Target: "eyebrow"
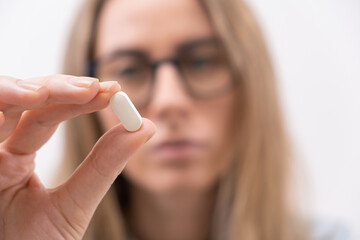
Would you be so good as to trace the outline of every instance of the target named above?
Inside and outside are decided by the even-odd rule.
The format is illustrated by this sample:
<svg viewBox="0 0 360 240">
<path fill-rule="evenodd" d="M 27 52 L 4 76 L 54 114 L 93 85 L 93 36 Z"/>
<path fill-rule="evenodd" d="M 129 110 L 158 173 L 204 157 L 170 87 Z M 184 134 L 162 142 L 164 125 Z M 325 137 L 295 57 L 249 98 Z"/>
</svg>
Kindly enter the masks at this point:
<svg viewBox="0 0 360 240">
<path fill-rule="evenodd" d="M 145 50 L 138 48 L 130 48 L 128 49 L 118 49 L 103 57 L 94 60 L 94 62 L 100 63 L 101 62 L 105 62 L 116 57 L 121 56 L 136 56 L 148 58 L 148 55 Z M 176 55 L 188 49 L 190 49 L 199 45 L 205 44 L 207 43 L 211 44 L 212 43 L 219 44 L 220 42 L 219 38 L 215 37 L 202 37 L 204 38 L 199 38 L 188 41 L 185 42 L 180 44 L 176 47 L 175 54 Z"/>
</svg>

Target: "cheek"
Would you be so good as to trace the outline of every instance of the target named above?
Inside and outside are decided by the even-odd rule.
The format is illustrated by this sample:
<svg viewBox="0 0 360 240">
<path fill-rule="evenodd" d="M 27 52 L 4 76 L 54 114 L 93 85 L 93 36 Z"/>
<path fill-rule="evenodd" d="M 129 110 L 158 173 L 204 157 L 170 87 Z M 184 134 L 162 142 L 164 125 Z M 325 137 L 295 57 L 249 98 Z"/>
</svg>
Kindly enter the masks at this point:
<svg viewBox="0 0 360 240">
<path fill-rule="evenodd" d="M 212 142 L 218 145 L 226 142 L 226 140 L 230 138 L 232 126 L 231 123 L 234 116 L 233 113 L 233 107 L 231 99 L 227 98 L 226 99 L 222 99 L 211 104 L 198 107 L 200 112 L 199 112 L 202 117 L 202 122 L 209 133 L 211 133 L 210 139 L 212 139 Z"/>
<path fill-rule="evenodd" d="M 234 117 L 233 109 L 233 96 L 232 95 L 222 98 L 212 102 L 206 108 L 205 104 L 198 109 L 201 109 L 201 115 L 207 118 L 202 121 L 204 125 L 204 129 L 207 133 L 212 145 L 208 157 L 208 161 L 206 161 L 209 170 L 209 174 L 211 172 L 217 177 L 222 174 L 230 163 L 232 158 L 232 138 L 233 130 L 232 121 Z"/>
</svg>

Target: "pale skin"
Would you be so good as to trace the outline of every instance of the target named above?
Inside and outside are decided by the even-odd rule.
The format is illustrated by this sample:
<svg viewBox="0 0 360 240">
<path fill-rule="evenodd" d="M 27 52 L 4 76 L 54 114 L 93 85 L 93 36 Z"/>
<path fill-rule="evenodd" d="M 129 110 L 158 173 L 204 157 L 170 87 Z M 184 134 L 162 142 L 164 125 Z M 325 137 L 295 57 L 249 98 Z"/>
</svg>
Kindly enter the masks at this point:
<svg viewBox="0 0 360 240">
<path fill-rule="evenodd" d="M 26 80 L 38 86 L 31 91 L 17 85 L 18 79 L 0 76 L 0 239 L 81 239 L 98 204 L 118 174 L 126 167 L 125 176 L 131 183 L 130 191 L 132 202 L 127 219 L 131 232 L 141 240 L 190 239 L 206 239 L 209 231 L 216 193 L 215 184 L 232 159 L 224 153 L 230 134 L 228 127 L 232 114 L 233 93 L 205 101 L 192 99 L 183 88 L 177 72 L 171 65 L 163 65 L 157 72 L 153 98 L 147 107 L 139 110 L 144 119 L 142 127 L 135 133 L 126 132 L 108 106 L 109 98 L 121 88 L 116 82 L 100 82 L 96 79 L 84 78 L 78 79 L 84 82 L 82 87 L 74 87 L 68 84 L 72 76 L 55 76 Z M 214 36 L 214 31 L 197 1 L 187 0 L 117 1 L 109 0 L 101 12 L 96 50 L 96 57 L 104 56 L 117 49 L 140 48 L 144 50 L 155 60 L 170 56 L 178 44 L 198 38 Z M 33 165 L 35 153 L 50 137 L 60 122 L 80 114 L 99 111 L 103 126 L 108 130 L 79 168 L 65 184 L 55 189 L 45 189 L 33 172 Z M 151 155 L 151 149 L 161 142 L 180 137 L 192 138 L 205 143 L 206 147 L 182 162 L 181 167 L 176 163 L 163 160 L 159 163 L 156 155 Z M 155 132 L 153 121 L 157 127 L 156 134 L 148 143 L 147 141 Z M 31 109 L 22 115 L 23 111 Z"/>
<path fill-rule="evenodd" d="M 207 239 L 211 226 L 211 216 L 214 206 L 216 193 L 215 184 L 220 175 L 224 173 L 231 160 L 226 154 L 231 132 L 229 127 L 232 113 L 234 94 L 230 92 L 222 96 L 213 99 L 201 100 L 192 98 L 185 90 L 175 66 L 168 64 L 162 66 L 157 70 L 153 97 L 146 107 L 139 109 L 141 115 L 152 120 L 157 127 L 157 133 L 147 144 L 132 156 L 124 172 L 125 176 L 131 184 L 131 203 L 127 218 L 132 234 L 140 240 L 180 240 L 184 239 L 193 240 Z M 116 1 L 107 1 L 99 20 L 96 51 L 96 57 L 101 58 L 117 50 L 137 49 L 146 52 L 153 61 L 173 56 L 175 48 L 183 43 L 197 39 L 215 36 L 214 31 L 198 1 L 188 0 Z M 160 142 L 184 139 L 193 139 L 205 143 L 206 148 L 186 157 L 165 157 L 157 155 L 153 150 Z M 99 113 L 106 130 L 110 128 L 119 122 L 108 107 Z"/>
<path fill-rule="evenodd" d="M 120 86 L 115 82 L 99 83 L 97 79 L 87 78 L 74 78 L 70 76 L 57 75 L 24 81 L 4 76 L 0 76 L 0 222 L 0 238 L 5 240 L 20 239 L 81 239 L 94 211 L 113 181 L 124 167 L 128 158 L 133 153 L 154 134 L 155 127 L 149 120 L 145 119 L 141 129 L 135 133 L 129 133 L 120 125 L 113 128 L 102 137 L 82 164 L 67 182 L 55 189 L 46 189 L 34 173 L 34 161 L 35 153 L 51 136 L 60 122 L 80 114 L 97 111 L 107 106 L 110 98 L 114 93 L 120 90 Z"/>
</svg>

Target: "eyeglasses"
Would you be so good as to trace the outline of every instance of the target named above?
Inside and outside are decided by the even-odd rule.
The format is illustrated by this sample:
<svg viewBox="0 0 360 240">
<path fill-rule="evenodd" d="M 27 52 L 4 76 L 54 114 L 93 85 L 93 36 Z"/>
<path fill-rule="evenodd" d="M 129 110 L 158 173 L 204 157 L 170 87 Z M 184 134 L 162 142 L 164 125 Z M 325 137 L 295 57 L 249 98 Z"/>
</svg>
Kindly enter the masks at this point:
<svg viewBox="0 0 360 240">
<path fill-rule="evenodd" d="M 89 75 L 94 76 L 103 81 L 118 81 L 122 88 L 132 100 L 134 104 L 137 108 L 145 107 L 152 97 L 153 88 L 155 80 L 156 70 L 163 64 L 169 63 L 175 66 L 180 76 L 184 87 L 188 94 L 194 98 L 203 99 L 207 99 L 216 97 L 226 93 L 232 89 L 235 83 L 231 75 L 230 68 L 223 49 L 220 43 L 215 39 L 202 39 L 185 44 L 178 48 L 177 53 L 174 57 L 162 59 L 157 61 L 150 61 L 147 55 L 140 51 L 118 51 L 108 57 L 91 62 L 89 66 Z"/>
</svg>

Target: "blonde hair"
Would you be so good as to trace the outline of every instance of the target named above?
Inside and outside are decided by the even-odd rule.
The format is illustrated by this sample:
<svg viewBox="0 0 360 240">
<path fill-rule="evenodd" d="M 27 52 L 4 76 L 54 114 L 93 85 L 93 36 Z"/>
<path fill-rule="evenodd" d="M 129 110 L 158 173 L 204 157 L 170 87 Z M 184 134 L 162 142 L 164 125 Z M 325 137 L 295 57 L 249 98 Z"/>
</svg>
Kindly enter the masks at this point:
<svg viewBox="0 0 360 240">
<path fill-rule="evenodd" d="M 212 239 L 278 240 L 293 239 L 306 239 L 305 226 L 292 211 L 288 196 L 288 191 L 290 149 L 282 120 L 282 115 L 279 105 L 274 75 L 268 54 L 260 31 L 254 17 L 248 7 L 243 1 L 235 0 L 201 0 L 201 4 L 222 41 L 229 57 L 234 76 L 238 79 L 239 85 L 236 89 L 237 93 L 234 125 L 236 129 L 234 136 L 236 147 L 236 158 L 226 174 L 220 180 L 210 237 Z M 80 75 L 86 74 L 86 64 L 90 59 L 94 46 L 97 19 L 105 0 L 88 0 L 82 8 L 72 31 L 65 59 L 64 70 L 65 74 Z M 72 164 L 73 169 L 84 159 L 94 144 L 103 132 L 95 114 L 81 116 L 68 122 L 67 127 L 67 143 L 66 160 Z M 126 234 L 125 222 L 117 199 L 116 191 L 112 188 L 101 203 L 94 216 L 84 239 L 126 239 Z"/>
</svg>

